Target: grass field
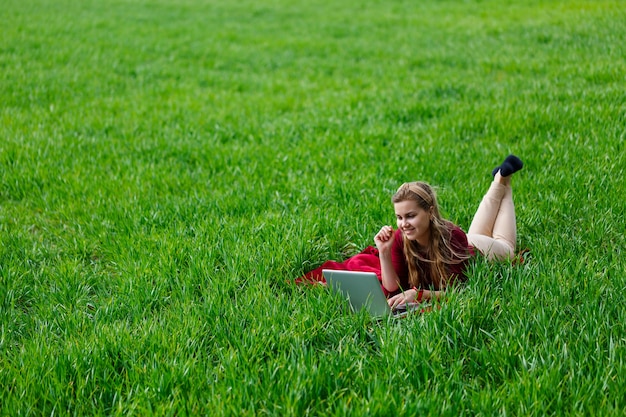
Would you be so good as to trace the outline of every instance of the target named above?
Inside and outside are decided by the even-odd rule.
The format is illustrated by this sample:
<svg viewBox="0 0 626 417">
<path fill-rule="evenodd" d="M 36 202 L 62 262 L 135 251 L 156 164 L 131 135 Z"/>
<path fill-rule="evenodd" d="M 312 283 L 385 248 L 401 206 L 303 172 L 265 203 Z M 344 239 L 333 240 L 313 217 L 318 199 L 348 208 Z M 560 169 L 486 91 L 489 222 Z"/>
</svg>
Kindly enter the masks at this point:
<svg viewBox="0 0 626 417">
<path fill-rule="evenodd" d="M 624 415 L 626 411 L 626 289 L 624 183 L 626 124 L 626 5 L 620 0 L 525 1 L 289 0 L 136 0 L 86 1 L 2 0 L 0 12 L 0 415 L 486 415 Z M 451 294 L 440 310 L 392 323 L 371 321 L 365 314 L 346 314 L 342 301 L 322 288 L 300 288 L 288 282 L 329 259 L 341 260 L 370 245 L 381 225 L 395 222 L 390 196 L 402 181 L 425 180 L 437 186 L 444 215 L 465 229 L 491 179 L 490 172 L 509 152 L 522 156 L 526 165 L 514 181 L 520 247 L 533 251 L 523 265 L 475 263 L 466 288 Z"/>
</svg>

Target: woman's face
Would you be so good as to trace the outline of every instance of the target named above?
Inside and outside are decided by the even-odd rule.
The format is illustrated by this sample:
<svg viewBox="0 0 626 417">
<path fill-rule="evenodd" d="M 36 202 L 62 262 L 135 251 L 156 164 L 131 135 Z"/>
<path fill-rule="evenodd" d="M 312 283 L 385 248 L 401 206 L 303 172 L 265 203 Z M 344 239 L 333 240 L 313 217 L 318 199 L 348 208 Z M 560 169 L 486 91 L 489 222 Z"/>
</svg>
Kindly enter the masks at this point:
<svg viewBox="0 0 626 417">
<path fill-rule="evenodd" d="M 413 200 L 406 200 L 394 204 L 398 227 L 409 240 L 417 241 L 420 245 L 425 246 L 427 245 L 430 234 L 430 219 L 431 215 L 430 211 L 424 210 Z"/>
</svg>

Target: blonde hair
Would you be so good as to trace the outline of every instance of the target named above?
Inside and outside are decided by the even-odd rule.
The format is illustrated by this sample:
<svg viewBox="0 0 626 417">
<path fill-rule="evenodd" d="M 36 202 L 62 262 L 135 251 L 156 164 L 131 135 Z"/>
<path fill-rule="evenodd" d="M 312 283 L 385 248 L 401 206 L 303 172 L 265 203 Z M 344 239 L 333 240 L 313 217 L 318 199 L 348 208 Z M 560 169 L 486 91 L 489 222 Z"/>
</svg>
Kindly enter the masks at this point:
<svg viewBox="0 0 626 417">
<path fill-rule="evenodd" d="M 415 201 L 420 208 L 430 213 L 430 236 L 428 244 L 424 248 L 416 241 L 412 241 L 403 236 L 404 253 L 408 267 L 410 285 L 422 288 L 431 288 L 437 290 L 444 289 L 448 282 L 448 265 L 461 263 L 469 257 L 469 253 L 460 253 L 450 245 L 452 224 L 441 217 L 435 191 L 430 185 L 424 182 L 411 182 L 402 184 L 392 198 L 393 204 L 408 201 Z M 425 263 L 430 266 L 424 271 L 417 262 Z"/>
</svg>

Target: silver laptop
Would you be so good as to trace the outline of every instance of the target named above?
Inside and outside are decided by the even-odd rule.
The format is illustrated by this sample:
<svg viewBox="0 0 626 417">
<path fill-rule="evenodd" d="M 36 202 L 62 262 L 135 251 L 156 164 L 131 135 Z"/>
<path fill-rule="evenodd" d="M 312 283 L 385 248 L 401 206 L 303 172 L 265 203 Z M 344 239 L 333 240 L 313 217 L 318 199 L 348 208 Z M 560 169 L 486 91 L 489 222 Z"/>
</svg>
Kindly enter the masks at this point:
<svg viewBox="0 0 626 417">
<path fill-rule="evenodd" d="M 328 270 L 324 269 L 322 272 L 325 279 L 330 287 L 341 294 L 348 300 L 353 311 L 358 311 L 364 308 L 375 318 L 392 317 L 404 317 L 408 312 L 416 309 L 417 304 L 413 303 L 406 305 L 399 306 L 399 308 L 392 310 L 388 303 L 379 281 L 375 273 L 369 272 L 342 271 L 340 270 Z"/>
</svg>

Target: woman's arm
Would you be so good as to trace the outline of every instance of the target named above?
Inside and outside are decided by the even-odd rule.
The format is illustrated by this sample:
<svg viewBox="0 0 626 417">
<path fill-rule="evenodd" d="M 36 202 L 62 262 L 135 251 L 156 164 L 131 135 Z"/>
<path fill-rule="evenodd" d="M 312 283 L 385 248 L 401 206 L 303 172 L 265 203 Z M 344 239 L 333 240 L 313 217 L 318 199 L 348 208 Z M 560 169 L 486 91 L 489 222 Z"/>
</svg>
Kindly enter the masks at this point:
<svg viewBox="0 0 626 417">
<path fill-rule="evenodd" d="M 436 300 L 442 297 L 445 293 L 445 291 L 439 290 L 421 290 L 416 288 L 412 288 L 396 295 L 388 299 L 389 306 L 393 308 L 406 303 L 415 302 L 423 302 L 429 300 Z"/>
<path fill-rule="evenodd" d="M 381 265 L 381 272 L 382 284 L 385 289 L 386 290 L 391 293 L 396 291 L 399 287 L 399 280 L 392 261 L 392 248 L 394 244 L 394 230 L 389 226 L 383 226 L 380 231 L 376 234 L 374 239 L 379 252 L 379 257 Z"/>
<path fill-rule="evenodd" d="M 392 260 L 391 250 L 389 250 L 384 253 L 379 251 L 379 255 L 381 266 L 381 272 L 382 284 L 385 289 L 390 293 L 392 293 L 399 289 L 399 279 L 397 274 L 394 268 Z"/>
</svg>

